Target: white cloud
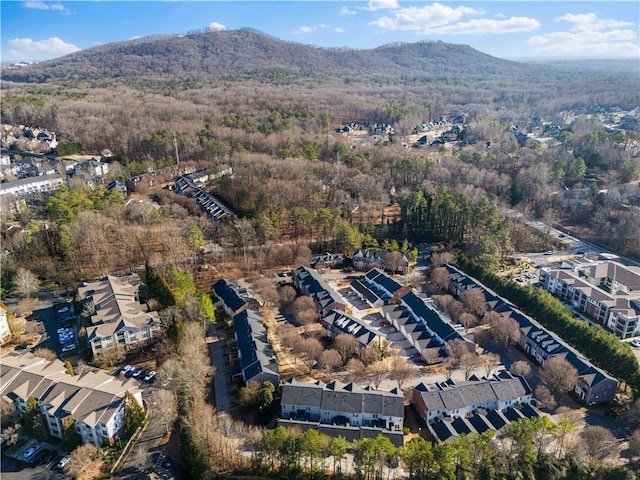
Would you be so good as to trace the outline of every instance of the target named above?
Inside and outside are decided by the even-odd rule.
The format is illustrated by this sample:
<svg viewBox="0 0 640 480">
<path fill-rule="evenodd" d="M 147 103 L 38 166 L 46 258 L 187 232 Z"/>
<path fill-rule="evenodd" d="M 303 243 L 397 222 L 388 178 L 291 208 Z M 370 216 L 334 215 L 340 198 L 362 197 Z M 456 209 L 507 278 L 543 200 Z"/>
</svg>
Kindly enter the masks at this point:
<svg viewBox="0 0 640 480">
<path fill-rule="evenodd" d="M 58 57 L 81 50 L 77 46 L 65 42 L 57 37 L 53 37 L 40 41 L 35 41 L 29 38 L 16 38 L 9 41 L 10 49 L 10 54 L 12 58 L 24 60 L 44 60 Z"/>
<path fill-rule="evenodd" d="M 354 15 L 358 12 L 349 9 L 348 7 L 344 6 L 343 6 L 340 11 L 340 15 Z"/>
<path fill-rule="evenodd" d="M 528 43 L 533 46 L 535 52 L 546 54 L 565 54 L 595 56 L 640 57 L 640 47 L 638 43 L 637 30 L 619 28 L 635 25 L 626 21 L 599 18 L 594 12 L 586 14 L 567 14 L 554 19 L 559 22 L 563 21 L 570 24 L 569 31 L 559 31 L 541 35 L 537 35 L 529 38 Z"/>
<path fill-rule="evenodd" d="M 358 7 L 364 10 L 374 11 L 386 9 L 395 9 L 399 8 L 399 4 L 398 4 L 397 0 L 369 0 L 367 7 Z"/>
<path fill-rule="evenodd" d="M 339 33 L 344 33 L 345 31 L 345 30 L 339 27 L 336 27 L 334 30 L 334 32 Z"/>
<path fill-rule="evenodd" d="M 291 32 L 294 34 L 306 34 L 316 32 L 316 31 L 329 28 L 329 26 L 325 24 L 318 24 L 314 25 L 302 26 Z"/>
<path fill-rule="evenodd" d="M 392 16 L 388 16 L 382 17 L 370 24 L 389 30 L 418 31 L 425 31 L 432 28 L 445 26 L 459 20 L 466 15 L 480 15 L 484 13 L 484 10 L 461 6 L 455 7 L 435 3 L 422 7 L 409 7 L 400 9 L 394 12 Z"/>
<path fill-rule="evenodd" d="M 590 31 L 614 28 L 626 27 L 635 25 L 631 22 L 600 18 L 594 13 L 587 13 L 585 14 L 567 14 L 555 18 L 556 22 L 565 21 L 574 25 L 569 30 L 578 32 L 585 31 Z"/>
<path fill-rule="evenodd" d="M 538 29 L 541 25 L 536 19 L 525 17 L 513 17 L 504 20 L 486 19 L 473 19 L 467 22 L 461 22 L 433 28 L 424 31 L 425 34 L 447 34 L 451 35 L 464 34 L 499 34 L 508 33 L 529 32 Z"/>
<path fill-rule="evenodd" d="M 208 29 L 211 31 L 223 31 L 228 29 L 223 25 L 219 23 L 215 22 L 213 22 L 209 24 Z"/>
<path fill-rule="evenodd" d="M 67 14 L 72 14 L 73 12 L 69 10 L 61 4 L 57 4 L 40 1 L 27 1 L 23 3 L 24 8 L 31 9 L 45 10 L 49 10 L 58 11 Z"/>
</svg>

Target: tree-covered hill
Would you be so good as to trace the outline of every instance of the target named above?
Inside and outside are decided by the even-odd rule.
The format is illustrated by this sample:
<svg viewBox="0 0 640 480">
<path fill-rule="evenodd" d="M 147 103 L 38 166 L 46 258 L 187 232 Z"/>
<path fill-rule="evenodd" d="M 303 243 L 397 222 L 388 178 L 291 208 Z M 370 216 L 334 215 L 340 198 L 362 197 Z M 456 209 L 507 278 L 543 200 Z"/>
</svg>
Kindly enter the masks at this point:
<svg viewBox="0 0 640 480">
<path fill-rule="evenodd" d="M 98 46 L 49 61 L 3 72 L 3 79 L 18 82 L 42 82 L 62 80 L 139 76 L 211 76 L 244 74 L 266 70 L 284 70 L 294 74 L 313 75 L 347 75 L 356 81 L 358 77 L 396 79 L 400 78 L 425 80 L 452 75 L 483 75 L 492 74 L 504 76 L 534 74 L 535 68 L 524 64 L 500 59 L 482 53 L 468 46 L 436 42 L 397 43 L 366 50 L 322 48 L 284 41 L 250 29 L 181 35 L 154 36 Z"/>
</svg>

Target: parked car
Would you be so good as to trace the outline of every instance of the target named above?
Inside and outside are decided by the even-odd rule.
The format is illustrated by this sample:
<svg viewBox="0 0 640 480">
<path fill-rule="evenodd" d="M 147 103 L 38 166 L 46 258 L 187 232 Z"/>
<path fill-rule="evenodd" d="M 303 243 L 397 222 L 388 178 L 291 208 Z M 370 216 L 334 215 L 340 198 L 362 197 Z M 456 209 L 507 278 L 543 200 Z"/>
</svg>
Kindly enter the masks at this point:
<svg viewBox="0 0 640 480">
<path fill-rule="evenodd" d="M 640 339 L 635 339 L 630 342 L 630 345 L 635 348 L 640 348 Z"/>
<path fill-rule="evenodd" d="M 553 251 L 549 250 L 549 251 L 544 252 L 544 255 L 550 256 L 548 255 L 553 255 Z"/>
<path fill-rule="evenodd" d="M 137 379 L 144 375 L 144 374 L 146 371 L 145 369 L 137 367 L 136 371 L 134 372 L 132 376 Z"/>
<path fill-rule="evenodd" d="M 387 327 L 391 324 L 388 321 L 384 320 L 380 322 L 379 326 L 382 327 Z"/>
<path fill-rule="evenodd" d="M 61 351 L 62 353 L 66 353 L 72 351 L 76 349 L 76 347 L 75 343 L 70 343 L 66 344 L 61 347 Z"/>
<path fill-rule="evenodd" d="M 57 463 L 56 468 L 56 469 L 61 470 L 66 466 L 70 459 L 70 455 L 66 455 Z"/>
<path fill-rule="evenodd" d="M 155 377 L 156 373 L 155 371 L 151 370 L 149 370 L 144 376 L 143 380 L 146 382 L 149 382 Z"/>
<path fill-rule="evenodd" d="M 139 367 L 132 367 L 132 368 L 128 370 L 125 374 L 126 379 L 127 378 L 131 378 L 136 372 L 141 371 L 141 368 Z"/>
</svg>

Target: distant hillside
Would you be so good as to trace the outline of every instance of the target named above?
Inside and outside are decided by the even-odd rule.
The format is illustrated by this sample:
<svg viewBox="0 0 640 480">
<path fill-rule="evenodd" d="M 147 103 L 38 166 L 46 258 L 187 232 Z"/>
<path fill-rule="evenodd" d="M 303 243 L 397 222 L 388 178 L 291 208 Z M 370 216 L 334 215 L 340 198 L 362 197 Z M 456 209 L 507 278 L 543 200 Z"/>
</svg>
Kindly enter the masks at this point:
<svg viewBox="0 0 640 480">
<path fill-rule="evenodd" d="M 349 75 L 355 79 L 359 76 L 370 78 L 382 77 L 392 79 L 402 78 L 420 80 L 452 75 L 512 75 L 532 73 L 536 67 L 492 57 L 464 45 L 457 45 L 440 42 L 427 42 L 391 44 L 368 50 L 328 49 L 288 42 L 248 29 L 200 33 L 181 36 L 155 36 L 99 46 L 49 61 L 4 71 L 1 77 L 5 80 L 23 82 L 43 82 L 112 77 L 169 76 L 219 76 L 256 73 L 262 71 L 284 71 L 295 74 L 312 75 Z"/>
</svg>

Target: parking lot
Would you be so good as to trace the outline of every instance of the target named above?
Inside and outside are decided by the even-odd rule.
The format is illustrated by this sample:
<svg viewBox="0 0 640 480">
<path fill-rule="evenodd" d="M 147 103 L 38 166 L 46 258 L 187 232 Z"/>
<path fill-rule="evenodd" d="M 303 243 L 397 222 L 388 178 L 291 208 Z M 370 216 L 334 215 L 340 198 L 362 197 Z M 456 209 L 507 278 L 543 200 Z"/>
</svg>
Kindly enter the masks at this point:
<svg viewBox="0 0 640 480">
<path fill-rule="evenodd" d="M 29 440 L 14 451 L 10 453 L 3 452 L 2 456 L 1 471 L 1 475 L 2 479 L 20 480 L 45 479 L 62 479 L 67 478 L 55 468 L 63 456 L 54 446 L 34 440 Z"/>
</svg>

